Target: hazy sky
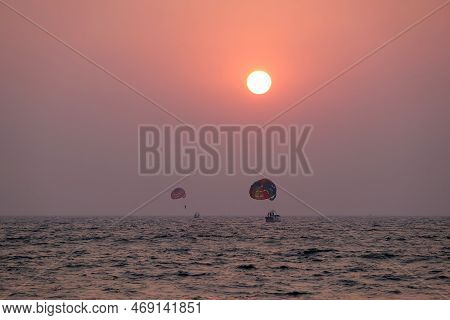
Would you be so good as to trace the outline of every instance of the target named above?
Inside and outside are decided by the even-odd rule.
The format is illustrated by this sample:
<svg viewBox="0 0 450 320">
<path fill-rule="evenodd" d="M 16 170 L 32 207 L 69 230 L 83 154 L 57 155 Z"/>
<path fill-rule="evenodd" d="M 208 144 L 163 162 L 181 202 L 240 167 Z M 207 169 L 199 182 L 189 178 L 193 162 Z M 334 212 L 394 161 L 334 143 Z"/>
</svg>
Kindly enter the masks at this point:
<svg viewBox="0 0 450 320">
<path fill-rule="evenodd" d="M 261 124 L 441 4 L 445 0 L 403 1 L 128 1 L 20 1 L 6 0 L 9 4 L 189 123 L 197 126 L 209 123 Z M 137 124 L 176 124 L 174 120 L 81 58 L 4 6 L 0 4 L 0 138 L 1 154 L 0 177 L 0 214 L 56 214 L 60 215 L 91 214 L 124 214 L 175 181 L 177 177 L 142 177 L 137 175 Z M 406 34 L 303 104 L 278 120 L 278 124 L 314 124 L 314 130 L 305 151 L 314 170 L 314 176 L 287 176 L 275 179 L 284 187 L 326 214 L 359 215 L 450 214 L 450 40 L 450 10 L 450 5 Z M 248 187 L 257 177 L 194 176 L 184 181 L 191 207 L 205 214 L 264 214 L 264 206 L 248 197 Z M 264 68 L 272 75 L 272 90 L 264 96 L 251 95 L 245 86 L 245 77 L 255 68 Z M 143 214 L 188 214 L 165 194 L 138 213 Z M 281 214 L 312 215 L 311 211 L 280 190 L 275 206 Z"/>
</svg>

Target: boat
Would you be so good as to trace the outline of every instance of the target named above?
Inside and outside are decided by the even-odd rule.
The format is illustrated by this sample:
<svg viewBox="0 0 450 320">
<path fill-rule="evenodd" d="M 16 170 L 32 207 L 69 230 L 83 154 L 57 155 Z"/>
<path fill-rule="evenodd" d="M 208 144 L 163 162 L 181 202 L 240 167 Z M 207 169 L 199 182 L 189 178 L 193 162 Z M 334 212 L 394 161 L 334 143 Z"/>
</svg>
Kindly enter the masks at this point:
<svg viewBox="0 0 450 320">
<path fill-rule="evenodd" d="M 199 212 L 195 212 L 194 217 L 195 218 L 200 218 L 200 216 Z"/>
<path fill-rule="evenodd" d="M 272 211 L 268 212 L 265 218 L 266 222 L 281 222 L 281 218 L 274 210 L 270 210 Z"/>
</svg>

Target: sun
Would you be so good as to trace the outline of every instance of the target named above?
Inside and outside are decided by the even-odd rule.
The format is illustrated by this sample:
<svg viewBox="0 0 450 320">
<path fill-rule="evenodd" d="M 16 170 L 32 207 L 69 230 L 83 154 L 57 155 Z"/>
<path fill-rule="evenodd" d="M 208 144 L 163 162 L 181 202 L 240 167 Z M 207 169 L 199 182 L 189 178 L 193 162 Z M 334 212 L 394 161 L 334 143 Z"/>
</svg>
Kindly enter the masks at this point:
<svg viewBox="0 0 450 320">
<path fill-rule="evenodd" d="M 270 88 L 272 83 L 271 78 L 267 72 L 259 70 L 251 72 L 247 78 L 247 86 L 250 91 L 254 94 L 265 94 Z"/>
</svg>

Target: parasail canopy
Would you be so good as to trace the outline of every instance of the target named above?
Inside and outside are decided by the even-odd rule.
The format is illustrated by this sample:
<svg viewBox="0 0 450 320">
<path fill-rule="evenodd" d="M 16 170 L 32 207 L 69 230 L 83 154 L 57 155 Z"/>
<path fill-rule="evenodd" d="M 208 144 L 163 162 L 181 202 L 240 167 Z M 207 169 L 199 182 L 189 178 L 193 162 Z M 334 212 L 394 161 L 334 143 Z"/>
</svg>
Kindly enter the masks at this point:
<svg viewBox="0 0 450 320">
<path fill-rule="evenodd" d="M 277 189 L 276 186 L 271 180 L 264 178 L 253 183 L 250 188 L 249 193 L 250 197 L 256 200 L 264 200 L 268 199 L 272 201 L 276 198 Z"/>
<path fill-rule="evenodd" d="M 171 199 L 179 199 L 186 198 L 186 193 L 184 189 L 180 187 L 176 187 L 171 193 Z"/>
</svg>

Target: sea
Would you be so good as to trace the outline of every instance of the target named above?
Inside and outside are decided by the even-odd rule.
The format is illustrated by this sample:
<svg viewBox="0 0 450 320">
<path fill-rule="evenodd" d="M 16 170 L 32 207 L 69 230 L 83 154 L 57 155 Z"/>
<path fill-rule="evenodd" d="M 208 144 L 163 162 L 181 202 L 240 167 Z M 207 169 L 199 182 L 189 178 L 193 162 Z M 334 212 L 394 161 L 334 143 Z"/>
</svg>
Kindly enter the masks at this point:
<svg viewBox="0 0 450 320">
<path fill-rule="evenodd" d="M 398 217 L 381 218 L 367 217 L 331 218 L 331 221 L 317 217 L 283 217 L 280 223 L 266 223 L 263 217 L 202 217 L 198 219 L 190 217 L 157 217 L 141 216 L 121 220 L 111 217 L 0 217 L 0 298 L 5 299 L 450 299 L 450 218 Z"/>
</svg>

